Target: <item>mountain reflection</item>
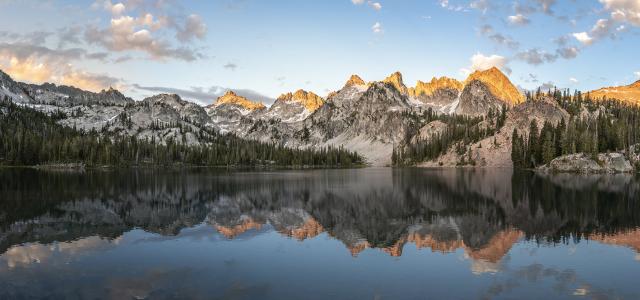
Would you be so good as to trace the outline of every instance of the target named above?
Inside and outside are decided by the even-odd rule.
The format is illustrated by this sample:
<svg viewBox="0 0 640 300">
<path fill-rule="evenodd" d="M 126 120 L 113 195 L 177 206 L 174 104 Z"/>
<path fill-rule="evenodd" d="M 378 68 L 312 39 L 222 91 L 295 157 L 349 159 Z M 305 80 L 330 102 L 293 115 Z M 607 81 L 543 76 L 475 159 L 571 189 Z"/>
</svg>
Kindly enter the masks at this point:
<svg viewBox="0 0 640 300">
<path fill-rule="evenodd" d="M 356 256 L 366 249 L 377 249 L 395 257 L 400 256 L 407 245 L 436 252 L 448 253 L 462 250 L 465 256 L 477 262 L 473 272 L 491 271 L 519 240 L 524 239 L 550 245 L 585 239 L 632 248 L 640 254 L 640 218 L 639 179 L 631 175 L 540 175 L 498 170 L 359 169 L 347 170 L 261 172 L 228 172 L 205 170 L 173 171 L 92 171 L 84 173 L 46 172 L 31 170 L 2 170 L 0 177 L 0 252 L 12 257 L 14 265 L 43 258 L 41 246 L 56 241 L 59 252 L 72 251 L 71 244 L 93 250 L 108 246 L 103 241 L 115 241 L 125 233 L 136 228 L 166 236 L 172 236 L 204 222 L 212 227 L 226 239 L 238 239 L 252 232 L 258 234 L 271 229 L 284 236 L 303 241 L 324 233 L 341 242 L 352 255 Z M 16 249 L 16 244 L 35 243 L 26 248 Z"/>
</svg>

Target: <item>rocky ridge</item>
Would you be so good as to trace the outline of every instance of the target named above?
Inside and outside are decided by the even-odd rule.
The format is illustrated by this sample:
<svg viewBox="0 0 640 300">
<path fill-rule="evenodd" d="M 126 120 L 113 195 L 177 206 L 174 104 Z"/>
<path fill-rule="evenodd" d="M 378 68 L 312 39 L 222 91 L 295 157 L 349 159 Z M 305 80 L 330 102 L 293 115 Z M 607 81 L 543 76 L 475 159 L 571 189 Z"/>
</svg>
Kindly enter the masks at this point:
<svg viewBox="0 0 640 300">
<path fill-rule="evenodd" d="M 588 93 L 591 98 L 596 99 L 600 99 L 604 98 L 609 99 L 615 99 L 627 102 L 638 105 L 640 105 L 640 80 L 636 81 L 636 82 L 626 86 L 611 87 L 607 87 L 592 91 Z"/>
</svg>

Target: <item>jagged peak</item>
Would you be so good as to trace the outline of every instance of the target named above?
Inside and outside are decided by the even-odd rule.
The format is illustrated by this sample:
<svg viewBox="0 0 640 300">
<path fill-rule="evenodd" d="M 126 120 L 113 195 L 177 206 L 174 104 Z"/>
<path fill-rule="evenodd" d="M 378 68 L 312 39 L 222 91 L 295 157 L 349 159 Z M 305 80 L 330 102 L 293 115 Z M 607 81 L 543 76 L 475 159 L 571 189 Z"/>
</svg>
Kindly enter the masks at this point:
<svg viewBox="0 0 640 300">
<path fill-rule="evenodd" d="M 383 80 L 384 83 L 388 83 L 393 85 L 397 90 L 403 94 L 408 94 L 408 90 L 406 86 L 404 85 L 402 75 L 400 72 L 395 72 Z"/>
<path fill-rule="evenodd" d="M 224 95 L 219 97 L 216 102 L 215 105 L 227 104 L 231 104 L 238 105 L 246 109 L 251 110 L 255 110 L 264 109 L 265 105 L 260 102 L 255 102 L 248 99 L 242 96 L 237 95 L 234 91 L 228 90 Z"/>
<path fill-rule="evenodd" d="M 415 88 L 410 88 L 409 90 L 410 96 L 417 97 L 422 95 L 429 96 L 433 95 L 437 90 L 448 89 L 459 91 L 463 89 L 463 84 L 459 81 L 455 79 L 443 76 L 439 78 L 433 77 L 430 82 L 423 82 L 418 80 Z"/>
<path fill-rule="evenodd" d="M 495 67 L 486 70 L 473 72 L 465 81 L 465 86 L 475 80 L 477 80 L 487 85 L 491 93 L 495 96 L 511 105 L 515 105 L 525 101 L 525 97 L 511 82 L 508 77 Z"/>
<path fill-rule="evenodd" d="M 289 101 L 298 102 L 302 104 L 306 109 L 312 112 L 316 110 L 321 107 L 324 103 L 324 99 L 312 92 L 307 91 L 300 89 L 293 93 L 291 92 L 283 94 L 276 99 L 279 101 Z"/>
<path fill-rule="evenodd" d="M 351 75 L 351 76 L 347 82 L 346 81 L 345 87 L 353 86 L 366 85 L 366 84 L 362 78 L 357 75 L 353 74 L 355 75 Z"/>
</svg>

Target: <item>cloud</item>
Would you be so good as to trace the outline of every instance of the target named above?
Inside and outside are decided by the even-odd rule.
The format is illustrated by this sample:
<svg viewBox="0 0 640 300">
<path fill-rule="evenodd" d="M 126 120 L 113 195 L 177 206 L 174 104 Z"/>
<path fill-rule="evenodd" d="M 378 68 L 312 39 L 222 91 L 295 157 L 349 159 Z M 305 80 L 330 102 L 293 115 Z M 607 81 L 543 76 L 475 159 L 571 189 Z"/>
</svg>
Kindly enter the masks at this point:
<svg viewBox="0 0 640 300">
<path fill-rule="evenodd" d="M 453 5 L 449 3 L 449 0 L 439 0 L 439 3 L 442 8 L 453 11 L 463 11 L 467 8 L 465 6 L 461 5 Z"/>
<path fill-rule="evenodd" d="M 235 63 L 228 63 L 223 66 L 226 69 L 230 69 L 228 70 L 235 71 L 237 67 L 237 65 Z"/>
<path fill-rule="evenodd" d="M 81 48 L 55 49 L 24 43 L 0 43 L 0 67 L 17 80 L 35 83 L 51 82 L 57 84 L 72 85 L 82 89 L 93 91 L 99 91 L 105 88 L 111 87 L 124 88 L 124 82 L 119 79 L 105 75 L 86 72 L 73 67 L 73 62 L 85 59 L 90 60 L 107 61 L 109 54 L 104 52 L 90 52 Z"/>
<path fill-rule="evenodd" d="M 471 64 L 468 68 L 461 69 L 461 72 L 466 75 L 467 75 L 475 71 L 483 71 L 495 67 L 499 69 L 508 74 L 511 74 L 511 69 L 507 67 L 508 59 L 502 56 L 496 55 L 486 56 L 481 53 L 477 53 L 470 58 Z"/>
<path fill-rule="evenodd" d="M 640 71 L 636 71 L 638 72 L 634 72 L 634 74 L 635 76 L 640 78 Z"/>
<path fill-rule="evenodd" d="M 184 42 L 188 42 L 195 38 L 204 39 L 207 32 L 207 27 L 200 16 L 193 14 L 188 16 L 185 23 L 183 27 L 177 29 L 176 37 L 179 41 Z"/>
<path fill-rule="evenodd" d="M 525 51 L 520 52 L 516 54 L 516 58 L 525 62 L 532 65 L 539 65 L 545 63 L 549 63 L 553 62 L 557 60 L 557 55 L 548 53 L 542 50 L 535 48 L 533 49 L 529 49 Z"/>
<path fill-rule="evenodd" d="M 76 69 L 64 61 L 49 57 L 30 56 L 22 58 L 0 50 L 0 67 L 16 80 L 37 83 L 51 82 L 58 84 L 74 86 L 78 88 L 96 92 L 109 87 L 115 87 L 121 89 L 125 88 L 123 81 L 119 79 L 106 75 L 86 72 Z"/>
<path fill-rule="evenodd" d="M 561 47 L 556 50 L 556 53 L 560 56 L 566 59 L 572 59 L 576 57 L 577 57 L 580 52 L 580 50 L 576 47 Z"/>
<path fill-rule="evenodd" d="M 502 35 L 503 34 L 497 33 L 495 34 L 489 35 L 488 38 L 494 42 L 500 45 L 507 46 L 508 48 L 515 49 L 519 48 L 520 44 L 516 41 L 510 37 Z"/>
<path fill-rule="evenodd" d="M 208 105 L 214 103 L 216 99 L 231 89 L 226 87 L 217 86 L 203 87 L 193 87 L 189 89 L 181 89 L 164 87 L 144 86 L 133 84 L 132 87 L 138 90 L 156 93 L 166 93 L 177 94 L 186 99 L 195 101 L 203 105 Z M 276 100 L 270 97 L 249 89 L 233 89 L 234 92 L 239 95 L 254 101 L 258 101 L 267 104 L 271 104 Z"/>
<path fill-rule="evenodd" d="M 369 1 L 367 2 L 369 6 L 375 10 L 380 11 L 382 9 L 382 5 L 378 2 Z"/>
<path fill-rule="evenodd" d="M 65 27 L 58 30 L 58 48 L 63 48 L 69 44 L 81 44 L 81 34 L 84 29 L 80 26 L 71 26 L 69 27 Z"/>
<path fill-rule="evenodd" d="M 549 81 L 545 83 L 544 83 L 539 87 L 541 91 L 546 92 L 550 90 L 555 89 L 556 87 L 555 83 L 551 82 L 553 81 Z"/>
<path fill-rule="evenodd" d="M 193 14 L 186 16 L 179 13 L 181 9 L 173 5 L 174 1 L 161 0 L 150 2 L 138 0 L 129 0 L 122 3 L 113 4 L 110 0 L 98 0 L 91 6 L 95 9 L 103 9 L 111 13 L 111 20 L 105 28 L 95 24 L 86 26 L 84 33 L 84 39 L 88 44 L 100 46 L 110 51 L 116 52 L 139 51 L 145 53 L 152 59 L 160 60 L 173 59 L 192 61 L 205 57 L 200 53 L 188 45 L 195 39 L 203 40 L 206 36 L 207 27 L 200 16 Z M 175 40 L 168 39 L 169 34 L 175 35 Z M 158 14 L 153 14 L 148 11 L 153 11 Z M 178 41 L 180 45 L 173 45 Z"/>
<path fill-rule="evenodd" d="M 634 26 L 640 26 L 640 2 L 636 0 L 600 0 L 606 10 L 609 11 L 612 19 L 619 22 L 625 22 L 633 25 Z"/>
<path fill-rule="evenodd" d="M 586 32 L 580 32 L 578 33 L 573 33 L 573 37 L 582 44 L 587 46 L 592 44 L 593 42 L 593 38 Z"/>
<path fill-rule="evenodd" d="M 494 29 L 491 25 L 485 24 L 480 27 L 479 30 L 480 34 L 488 37 L 490 40 L 499 45 L 509 47 L 507 48 L 516 49 L 520 47 L 520 43 L 515 40 L 509 36 L 506 36 L 500 33 L 494 33 Z"/>
<path fill-rule="evenodd" d="M 579 83 L 579 80 L 573 77 L 569 78 L 569 80 L 572 84 L 576 84 Z"/>
<path fill-rule="evenodd" d="M 514 25 L 526 25 L 530 23 L 530 19 L 529 19 L 525 16 L 521 14 L 517 14 L 517 15 L 510 16 L 507 18 L 509 23 L 510 23 Z"/>
<path fill-rule="evenodd" d="M 372 26 L 371 30 L 372 28 L 373 33 L 377 34 L 381 34 L 383 33 L 383 29 L 381 23 L 377 22 Z"/>
<path fill-rule="evenodd" d="M 100 45 L 108 50 L 116 52 L 131 51 L 139 51 L 147 53 L 152 59 L 163 60 L 169 58 L 178 59 L 188 61 L 192 61 L 205 57 L 191 48 L 183 47 L 173 47 L 169 41 L 154 36 L 151 31 L 161 26 L 158 21 L 154 21 L 153 16 L 149 14 L 146 14 L 137 18 L 129 16 L 122 16 L 111 20 L 109 28 L 101 29 L 95 26 L 89 26 L 85 31 L 84 38 L 90 44 Z"/>
<path fill-rule="evenodd" d="M 599 19 L 589 32 L 584 32 L 574 33 L 573 36 L 581 43 L 586 46 L 592 45 L 596 41 L 611 35 L 611 32 L 614 26 L 613 21 L 606 19 Z"/>
<path fill-rule="evenodd" d="M 546 14 L 552 15 L 553 13 L 552 9 L 551 9 L 554 4 L 555 6 L 556 0 L 535 0 L 536 4 L 537 2 L 541 8 L 542 11 Z"/>
<path fill-rule="evenodd" d="M 377 11 L 379 11 L 383 8 L 382 7 L 381 3 L 372 1 L 366 1 L 367 5 L 371 8 Z M 365 0 L 351 0 L 351 2 L 355 5 L 361 5 L 365 3 Z"/>
</svg>

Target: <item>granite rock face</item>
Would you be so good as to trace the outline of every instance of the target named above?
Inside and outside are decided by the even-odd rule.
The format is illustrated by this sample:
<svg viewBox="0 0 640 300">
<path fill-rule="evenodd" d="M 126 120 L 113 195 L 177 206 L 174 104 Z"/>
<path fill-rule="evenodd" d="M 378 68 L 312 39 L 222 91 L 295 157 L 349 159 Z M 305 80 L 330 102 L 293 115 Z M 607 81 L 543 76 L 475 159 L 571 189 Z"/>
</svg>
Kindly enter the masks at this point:
<svg viewBox="0 0 640 300">
<path fill-rule="evenodd" d="M 624 156 L 622 153 L 600 153 L 595 161 L 591 156 L 582 153 L 578 153 L 559 157 L 553 160 L 546 166 L 540 167 L 541 170 L 550 172 L 569 173 L 581 173 L 585 174 L 592 173 L 629 173 L 634 171 L 634 169 L 629 161 Z"/>
</svg>

